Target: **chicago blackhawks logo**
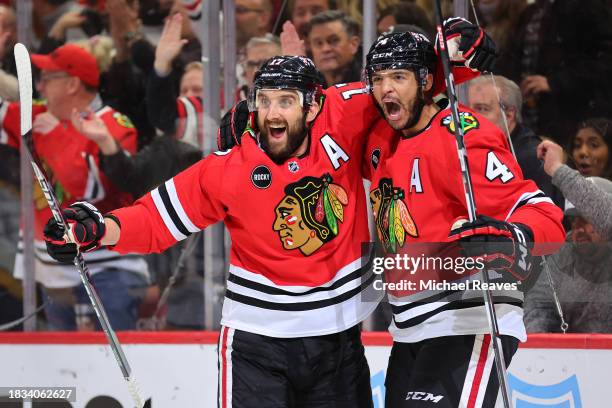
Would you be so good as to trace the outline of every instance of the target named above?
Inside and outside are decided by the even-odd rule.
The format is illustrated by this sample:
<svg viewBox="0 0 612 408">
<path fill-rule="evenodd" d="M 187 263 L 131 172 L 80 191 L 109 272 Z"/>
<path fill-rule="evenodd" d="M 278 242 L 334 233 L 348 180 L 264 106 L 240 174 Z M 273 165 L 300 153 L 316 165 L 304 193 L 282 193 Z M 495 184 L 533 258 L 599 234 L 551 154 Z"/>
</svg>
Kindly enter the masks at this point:
<svg viewBox="0 0 612 408">
<path fill-rule="evenodd" d="M 373 209 L 378 237 L 383 245 L 386 252 L 395 253 L 399 247 L 404 245 L 406 234 L 413 237 L 418 237 L 418 230 L 403 200 L 405 195 L 403 189 L 392 186 L 392 180 L 388 178 L 384 178 L 380 180 L 378 187 L 370 192 L 370 199 Z"/>
<path fill-rule="evenodd" d="M 113 117 L 120 126 L 127 128 L 134 128 L 134 126 L 130 119 L 126 116 L 118 112 L 113 113 Z"/>
<path fill-rule="evenodd" d="M 60 182 L 56 180 L 53 172 L 50 168 L 46 163 L 47 162 L 42 161 L 42 168 L 44 172 L 47 176 L 51 185 L 52 185 L 58 204 L 62 204 L 62 203 L 71 199 L 71 196 L 69 192 L 65 191 L 63 187 Z M 48 203 L 42 190 L 39 183 L 34 182 L 33 185 L 33 194 L 34 208 L 37 210 L 41 210 L 48 207 Z"/>
<path fill-rule="evenodd" d="M 479 123 L 477 119 L 469 112 L 460 112 L 459 114 L 462 127 L 464 134 L 466 134 L 471 130 L 479 128 Z M 452 115 L 448 115 L 442 119 L 441 124 L 446 127 L 449 132 L 454 135 L 455 128 L 454 123 L 452 119 Z"/>
<path fill-rule="evenodd" d="M 285 195 L 275 209 L 276 217 L 272 229 L 277 232 L 284 248 L 288 250 L 299 249 L 304 255 L 309 256 L 321 247 L 324 243 L 328 242 L 338 235 L 339 225 L 344 219 L 344 208 L 348 203 L 347 193 L 341 186 L 332 183 L 332 177 L 326 173 L 320 178 L 308 176 L 301 179 L 297 182 L 285 186 Z"/>
</svg>

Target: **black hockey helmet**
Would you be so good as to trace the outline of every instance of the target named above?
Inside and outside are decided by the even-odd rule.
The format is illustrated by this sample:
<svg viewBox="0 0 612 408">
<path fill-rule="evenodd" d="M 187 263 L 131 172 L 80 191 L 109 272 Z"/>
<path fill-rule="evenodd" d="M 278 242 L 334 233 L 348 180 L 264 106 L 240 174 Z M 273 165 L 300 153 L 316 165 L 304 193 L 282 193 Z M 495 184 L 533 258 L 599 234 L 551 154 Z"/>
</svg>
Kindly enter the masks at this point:
<svg viewBox="0 0 612 408">
<path fill-rule="evenodd" d="M 366 58 L 365 77 L 364 79 L 370 91 L 372 74 L 378 71 L 394 69 L 407 69 L 413 71 L 420 86 L 424 86 L 426 82 L 427 74 L 434 74 L 437 62 L 437 57 L 432 44 L 426 36 L 420 33 L 407 31 L 408 32 L 393 32 L 384 34 L 379 37 L 371 47 Z"/>
<path fill-rule="evenodd" d="M 249 109 L 252 113 L 257 110 L 257 91 L 263 89 L 293 89 L 299 91 L 302 96 L 302 105 L 305 110 L 309 108 L 313 101 L 317 100 L 323 96 L 323 87 L 325 83 L 324 77 L 318 70 L 310 59 L 302 56 L 275 56 L 266 61 L 256 73 L 254 78 L 254 82 L 248 96 Z"/>
</svg>

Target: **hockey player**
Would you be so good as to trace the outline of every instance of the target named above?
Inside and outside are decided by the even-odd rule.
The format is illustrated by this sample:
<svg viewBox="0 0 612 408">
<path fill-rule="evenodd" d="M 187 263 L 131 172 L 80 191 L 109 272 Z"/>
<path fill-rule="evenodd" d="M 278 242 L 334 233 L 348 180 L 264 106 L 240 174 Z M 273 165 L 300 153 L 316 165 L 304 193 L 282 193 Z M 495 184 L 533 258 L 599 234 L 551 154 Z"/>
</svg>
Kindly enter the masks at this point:
<svg viewBox="0 0 612 408">
<path fill-rule="evenodd" d="M 385 119 L 398 133 L 394 152 L 380 157 L 372 183 L 371 199 L 374 207 L 377 231 L 388 253 L 405 253 L 414 243 L 443 243 L 458 239 L 466 255 L 483 259 L 492 278 L 500 276 L 520 281 L 528 276 L 530 252 L 541 255 L 551 251 L 540 243 L 563 241 L 562 212 L 530 181 L 525 181 L 502 133 L 488 120 L 460 105 L 460 115 L 464 132 L 478 216 L 474 223 L 467 222 L 468 215 L 450 110 L 432 101 L 437 61 L 433 46 L 423 35 L 408 32 L 382 35 L 368 51 L 366 70 L 368 88 Z M 399 295 L 389 294 L 393 315 L 390 331 L 394 339 L 386 377 L 386 404 L 387 408 L 424 407 L 494 407 L 499 388 L 482 294 L 480 290 L 416 291 Z M 527 339 L 522 318 L 522 295 L 519 290 L 493 291 L 506 364 L 510 361 L 520 342 Z M 465 47 L 464 54 L 469 63 L 474 51 Z M 421 279 L 432 279 L 432 275 L 421 274 Z"/>
<path fill-rule="evenodd" d="M 381 118 L 361 84 L 343 85 L 321 91 L 322 78 L 309 60 L 301 57 L 279 57 L 268 61 L 257 75 L 254 89 L 249 99 L 257 124 L 240 146 L 212 155 L 153 191 L 134 205 L 103 216 L 86 206 L 80 206 L 67 216 L 74 220 L 76 235 L 82 248 L 111 245 L 120 252 L 134 250 L 142 252 L 160 251 L 193 232 L 222 219 L 232 234 L 231 266 L 224 306 L 219 352 L 219 406 L 294 406 L 298 400 L 301 406 L 372 406 L 369 377 L 358 332 L 353 326 L 363 319 L 376 305 L 376 295 L 366 293 L 373 278 L 362 267 L 360 243 L 369 240 L 361 179 L 363 146 L 366 134 L 382 132 L 389 138 L 393 132 Z M 49 253 L 74 250 L 74 244 L 65 245 L 54 223 L 49 222 Z"/>
<path fill-rule="evenodd" d="M 93 202 L 105 212 L 133 201 L 131 196 L 118 190 L 100 169 L 99 148 L 73 125 L 72 116 L 89 115 L 96 118 L 108 132 L 113 142 L 132 154 L 136 151 L 137 133 L 128 118 L 110 107 L 103 105 L 98 94 L 99 74 L 95 58 L 87 51 L 73 44 L 67 44 L 46 55 L 32 55 L 32 63 L 42 71 L 37 87 L 47 102 L 36 102 L 33 107 L 33 133 L 31 150 L 38 155 L 63 208 L 76 201 L 85 200 Z M 60 265 L 46 254 L 43 229 L 51 213 L 41 190 L 36 182 L 34 191 L 36 278 L 43 286 L 43 290 L 54 302 L 46 302 L 45 310 L 51 329 L 60 330 L 91 329 L 90 322 L 95 324 L 94 312 L 79 278 L 71 264 L 74 257 L 60 260 L 71 265 Z M 147 264 L 141 256 L 119 257 L 116 252 L 102 249 L 85 255 L 85 259 L 92 262 L 90 271 L 101 298 L 105 303 L 111 324 L 118 330 L 135 329 L 138 316 L 138 307 L 149 278 Z M 18 103 L 8 103 L 0 100 L 0 143 L 19 149 L 20 141 L 20 107 Z M 20 253 L 15 264 L 15 275 L 20 278 L 24 277 Z"/>
<path fill-rule="evenodd" d="M 369 370 L 357 326 L 377 305 L 376 294 L 370 293 L 373 276 L 362 262 L 361 244 L 369 239 L 360 161 L 365 136 L 376 122 L 389 133 L 393 132 L 380 116 L 360 84 L 322 90 L 322 76 L 307 57 L 281 57 L 270 59 L 257 74 L 249 100 L 254 126 L 239 146 L 212 154 L 143 197 L 132 206 L 116 210 L 105 216 L 88 205 L 77 204 L 66 214 L 82 249 L 110 245 L 118 252 L 159 252 L 213 223 L 224 220 L 232 239 L 228 283 L 222 315 L 219 349 L 219 407 L 372 407 Z M 75 244 L 65 244 L 56 224 L 51 220 L 48 225 L 49 252 L 52 256 L 75 250 Z"/>
</svg>

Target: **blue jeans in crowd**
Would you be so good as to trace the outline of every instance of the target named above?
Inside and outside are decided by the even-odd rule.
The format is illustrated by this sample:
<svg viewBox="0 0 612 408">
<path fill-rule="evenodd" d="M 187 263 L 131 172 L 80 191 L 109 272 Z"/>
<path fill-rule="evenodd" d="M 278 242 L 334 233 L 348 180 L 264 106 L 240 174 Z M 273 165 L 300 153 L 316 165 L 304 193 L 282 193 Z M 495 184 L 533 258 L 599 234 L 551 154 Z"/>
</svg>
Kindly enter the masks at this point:
<svg viewBox="0 0 612 408">
<path fill-rule="evenodd" d="M 138 318 L 139 307 L 148 283 L 146 278 L 140 274 L 125 270 L 114 268 L 110 268 L 92 275 L 92 282 L 105 309 L 111 325 L 114 330 L 135 330 Z M 88 322 L 95 326 L 96 330 L 102 330 L 83 285 L 83 284 L 67 289 L 68 296 L 56 296 L 57 290 L 44 288 L 43 292 L 46 298 L 45 312 L 47 317 L 49 330 L 58 331 L 72 331 L 77 330 L 77 320 L 87 326 Z"/>
</svg>

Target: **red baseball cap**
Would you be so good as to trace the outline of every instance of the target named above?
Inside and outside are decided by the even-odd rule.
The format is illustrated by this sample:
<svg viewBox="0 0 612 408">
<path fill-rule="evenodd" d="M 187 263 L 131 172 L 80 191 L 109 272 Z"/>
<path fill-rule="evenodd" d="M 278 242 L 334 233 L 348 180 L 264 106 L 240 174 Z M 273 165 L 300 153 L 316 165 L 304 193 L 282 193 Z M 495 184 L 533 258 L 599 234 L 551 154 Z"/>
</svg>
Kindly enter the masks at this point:
<svg viewBox="0 0 612 408">
<path fill-rule="evenodd" d="M 84 49 L 74 44 L 65 44 L 47 55 L 41 54 L 32 54 L 31 58 L 34 65 L 40 69 L 46 71 L 62 71 L 67 73 L 72 76 L 77 77 L 84 83 L 95 88 L 99 87 L 99 72 L 96 60 L 94 56 Z"/>
</svg>

